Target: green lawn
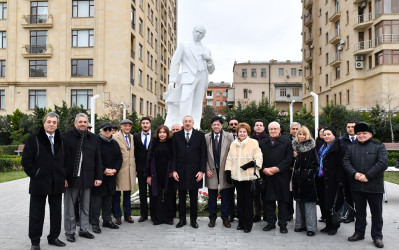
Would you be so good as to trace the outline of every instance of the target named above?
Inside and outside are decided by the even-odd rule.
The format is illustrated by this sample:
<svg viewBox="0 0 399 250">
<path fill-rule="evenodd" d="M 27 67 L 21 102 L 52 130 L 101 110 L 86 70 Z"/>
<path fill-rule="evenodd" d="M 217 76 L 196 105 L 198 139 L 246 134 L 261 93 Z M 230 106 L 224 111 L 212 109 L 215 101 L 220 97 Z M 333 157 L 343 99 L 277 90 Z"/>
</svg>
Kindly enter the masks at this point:
<svg viewBox="0 0 399 250">
<path fill-rule="evenodd" d="M 384 180 L 392 183 L 399 184 L 399 173 L 397 172 L 385 172 L 384 176 Z"/>
<path fill-rule="evenodd" d="M 0 183 L 6 182 L 23 178 L 27 177 L 26 173 L 23 171 L 13 171 L 11 172 L 6 172 L 0 173 Z"/>
</svg>

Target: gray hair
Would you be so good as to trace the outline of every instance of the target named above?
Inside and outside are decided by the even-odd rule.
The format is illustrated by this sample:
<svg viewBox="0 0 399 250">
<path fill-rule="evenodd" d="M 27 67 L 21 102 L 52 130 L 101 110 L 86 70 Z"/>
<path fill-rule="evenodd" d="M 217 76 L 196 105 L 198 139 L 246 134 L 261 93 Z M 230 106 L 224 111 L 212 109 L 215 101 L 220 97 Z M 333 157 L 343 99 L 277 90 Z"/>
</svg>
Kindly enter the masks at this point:
<svg viewBox="0 0 399 250">
<path fill-rule="evenodd" d="M 43 124 L 45 123 L 48 117 L 55 117 L 57 118 L 57 122 L 59 122 L 59 115 L 54 112 L 50 112 L 46 114 L 43 120 Z"/>
<path fill-rule="evenodd" d="M 183 122 L 186 117 L 191 117 L 194 123 L 194 120 L 192 116 L 191 115 L 187 115 L 183 117 Z"/>
<path fill-rule="evenodd" d="M 294 126 L 299 126 L 299 128 L 301 128 L 301 124 L 298 122 L 293 122 L 290 124 L 290 128 L 292 128 Z"/>
<path fill-rule="evenodd" d="M 75 122 L 77 122 L 78 118 L 83 117 L 85 117 L 87 120 L 88 122 L 88 116 L 86 114 L 82 113 L 78 113 L 75 117 Z"/>
<path fill-rule="evenodd" d="M 274 121 L 270 122 L 268 125 L 268 130 L 272 124 L 277 124 L 278 126 L 278 128 L 280 128 L 280 124 L 278 122 Z"/>
</svg>

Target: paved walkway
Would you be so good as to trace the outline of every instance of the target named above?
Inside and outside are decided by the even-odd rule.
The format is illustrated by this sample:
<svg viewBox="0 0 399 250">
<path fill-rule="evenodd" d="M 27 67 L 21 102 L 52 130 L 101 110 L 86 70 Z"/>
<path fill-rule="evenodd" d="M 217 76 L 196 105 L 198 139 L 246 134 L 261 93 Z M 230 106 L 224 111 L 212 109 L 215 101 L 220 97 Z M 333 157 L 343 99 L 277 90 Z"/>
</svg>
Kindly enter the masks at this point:
<svg viewBox="0 0 399 250">
<path fill-rule="evenodd" d="M 148 221 L 141 223 L 137 223 L 138 217 L 134 218 L 136 222 L 132 224 L 123 223 L 119 230 L 104 229 L 102 234 L 96 235 L 94 241 L 78 237 L 76 243 L 70 243 L 66 241 L 63 231 L 60 236 L 61 240 L 67 243 L 67 247 L 61 248 L 47 245 L 46 235 L 49 231 L 48 208 L 47 211 L 41 245 L 41 249 L 72 249 L 76 250 L 115 249 L 189 249 L 197 248 L 210 249 L 214 248 L 223 249 L 346 249 L 375 249 L 370 236 L 370 226 L 367 227 L 365 240 L 353 243 L 347 241 L 347 237 L 353 234 L 355 223 L 343 224 L 334 237 L 319 232 L 313 237 L 307 237 L 305 233 L 295 233 L 293 222 L 288 223 L 289 234 L 285 235 L 280 234 L 278 230 L 262 232 L 265 222 L 255 223 L 252 232 L 248 234 L 236 230 L 237 220 L 232 224 L 232 228 L 228 229 L 223 227 L 219 218 L 215 228 L 207 228 L 208 218 L 202 218 L 198 219 L 199 229 L 194 229 L 188 225 L 180 229 L 167 225 L 154 226 Z M 0 249 L 10 250 L 30 249 L 30 241 L 28 237 L 28 224 L 29 196 L 28 191 L 29 179 L 26 178 L 6 183 L 0 184 Z M 388 198 L 388 203 L 384 203 L 384 229 L 383 227 L 385 249 L 399 249 L 399 185 L 386 183 Z M 324 227 L 324 223 L 319 223 L 318 228 Z M 368 224 L 371 225 L 370 216 L 368 216 Z"/>
</svg>

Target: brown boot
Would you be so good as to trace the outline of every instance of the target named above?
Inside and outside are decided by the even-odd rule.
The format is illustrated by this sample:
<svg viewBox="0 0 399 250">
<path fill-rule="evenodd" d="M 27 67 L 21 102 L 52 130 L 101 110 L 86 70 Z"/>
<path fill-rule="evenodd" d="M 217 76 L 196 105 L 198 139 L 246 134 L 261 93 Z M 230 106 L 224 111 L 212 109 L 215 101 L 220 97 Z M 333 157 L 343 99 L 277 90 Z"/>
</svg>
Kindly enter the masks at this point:
<svg viewBox="0 0 399 250">
<path fill-rule="evenodd" d="M 116 220 L 116 222 L 114 222 L 118 225 L 121 225 L 122 223 L 121 217 L 117 217 Z"/>
</svg>

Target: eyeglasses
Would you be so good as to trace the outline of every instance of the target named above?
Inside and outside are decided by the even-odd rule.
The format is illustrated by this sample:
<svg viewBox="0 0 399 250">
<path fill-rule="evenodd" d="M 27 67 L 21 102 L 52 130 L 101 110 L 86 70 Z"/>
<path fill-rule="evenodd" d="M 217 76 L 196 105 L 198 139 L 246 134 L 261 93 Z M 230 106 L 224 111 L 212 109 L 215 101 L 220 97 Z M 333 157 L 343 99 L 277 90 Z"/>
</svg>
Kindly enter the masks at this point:
<svg viewBox="0 0 399 250">
<path fill-rule="evenodd" d="M 229 126 L 231 126 L 235 125 L 235 126 L 239 124 L 237 123 L 230 123 Z"/>
<path fill-rule="evenodd" d="M 106 128 L 104 128 L 103 131 L 106 132 L 111 132 L 112 130 L 112 128 L 108 127 Z"/>
</svg>

